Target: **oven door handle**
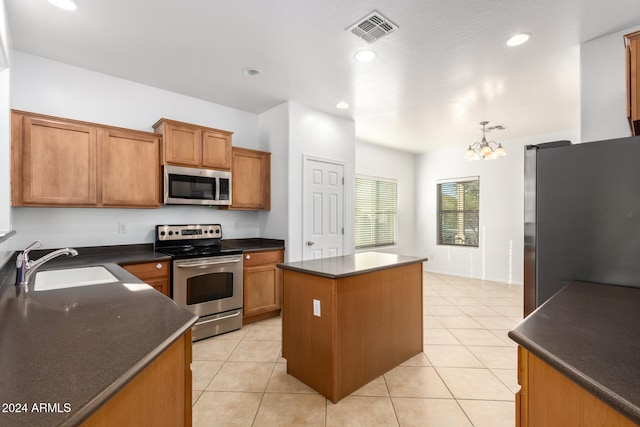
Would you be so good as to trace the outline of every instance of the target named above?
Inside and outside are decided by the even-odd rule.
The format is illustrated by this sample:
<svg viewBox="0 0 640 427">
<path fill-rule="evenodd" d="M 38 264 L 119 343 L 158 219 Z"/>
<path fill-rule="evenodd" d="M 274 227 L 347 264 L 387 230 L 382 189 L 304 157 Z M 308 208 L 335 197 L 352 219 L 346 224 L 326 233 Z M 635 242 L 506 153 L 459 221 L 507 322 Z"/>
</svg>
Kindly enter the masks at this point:
<svg viewBox="0 0 640 427">
<path fill-rule="evenodd" d="M 213 319 L 206 320 L 201 322 L 197 322 L 196 325 L 200 325 L 212 322 L 214 322 L 230 318 L 236 317 L 240 315 L 240 313 L 239 311 L 233 314 Z"/>
<path fill-rule="evenodd" d="M 241 259 L 238 259 L 234 260 L 227 260 L 210 262 L 206 262 L 194 264 L 177 264 L 175 265 L 179 268 L 204 267 L 216 265 L 227 264 L 237 263 L 241 261 Z"/>
</svg>

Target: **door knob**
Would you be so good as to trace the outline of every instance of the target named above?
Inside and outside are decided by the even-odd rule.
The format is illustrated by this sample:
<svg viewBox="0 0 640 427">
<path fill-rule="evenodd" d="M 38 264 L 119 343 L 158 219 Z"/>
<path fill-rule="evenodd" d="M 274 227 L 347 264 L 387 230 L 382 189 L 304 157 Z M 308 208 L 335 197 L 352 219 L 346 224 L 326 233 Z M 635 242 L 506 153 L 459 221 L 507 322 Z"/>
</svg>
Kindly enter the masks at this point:
<svg viewBox="0 0 640 427">
<path fill-rule="evenodd" d="M 307 246 L 313 246 L 315 243 L 312 241 L 307 241 Z"/>
</svg>

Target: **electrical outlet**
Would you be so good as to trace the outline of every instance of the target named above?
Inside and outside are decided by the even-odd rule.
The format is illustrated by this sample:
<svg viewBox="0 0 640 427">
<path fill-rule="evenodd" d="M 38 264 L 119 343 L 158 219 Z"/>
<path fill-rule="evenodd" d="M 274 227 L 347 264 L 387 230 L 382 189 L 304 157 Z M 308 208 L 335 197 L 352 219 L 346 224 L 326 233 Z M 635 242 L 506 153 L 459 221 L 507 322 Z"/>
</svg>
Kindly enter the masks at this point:
<svg viewBox="0 0 640 427">
<path fill-rule="evenodd" d="M 313 315 L 319 317 L 321 317 L 321 304 L 319 300 L 314 299 L 313 302 Z"/>
<path fill-rule="evenodd" d="M 127 234 L 128 232 L 128 224 L 126 223 L 120 222 L 122 223 L 118 223 L 118 230 L 119 234 Z"/>
<path fill-rule="evenodd" d="M 236 219 L 235 221 L 234 219 L 233 228 L 234 230 L 238 230 L 240 228 L 240 224 L 238 219 Z"/>
</svg>

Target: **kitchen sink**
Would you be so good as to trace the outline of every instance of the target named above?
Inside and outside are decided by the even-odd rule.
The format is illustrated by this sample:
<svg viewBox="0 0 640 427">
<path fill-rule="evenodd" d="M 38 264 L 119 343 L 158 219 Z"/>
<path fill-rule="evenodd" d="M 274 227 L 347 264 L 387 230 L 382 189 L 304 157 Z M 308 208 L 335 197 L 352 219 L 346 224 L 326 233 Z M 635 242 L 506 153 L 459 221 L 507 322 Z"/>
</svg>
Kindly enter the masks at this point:
<svg viewBox="0 0 640 427">
<path fill-rule="evenodd" d="M 41 271 L 35 273 L 34 291 L 45 291 L 68 288 L 94 285 L 117 282 L 120 281 L 114 276 L 103 266 L 93 266 L 91 267 L 74 268 L 66 269 Z"/>
</svg>

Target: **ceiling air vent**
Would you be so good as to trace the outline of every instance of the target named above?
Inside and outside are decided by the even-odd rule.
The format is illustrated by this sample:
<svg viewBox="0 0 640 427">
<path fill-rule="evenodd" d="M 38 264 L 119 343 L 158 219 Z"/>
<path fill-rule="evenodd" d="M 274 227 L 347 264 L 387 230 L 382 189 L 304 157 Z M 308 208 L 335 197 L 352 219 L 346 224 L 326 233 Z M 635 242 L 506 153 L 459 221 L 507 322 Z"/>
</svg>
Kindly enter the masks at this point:
<svg viewBox="0 0 640 427">
<path fill-rule="evenodd" d="M 349 31 L 368 42 L 368 43 L 372 43 L 379 39 L 396 30 L 399 27 L 377 11 L 374 10 L 371 14 L 361 20 L 348 28 Z"/>
</svg>

